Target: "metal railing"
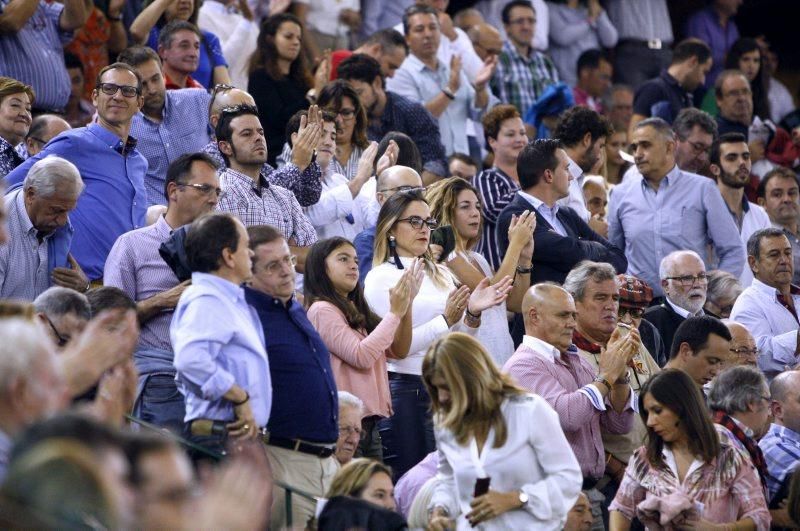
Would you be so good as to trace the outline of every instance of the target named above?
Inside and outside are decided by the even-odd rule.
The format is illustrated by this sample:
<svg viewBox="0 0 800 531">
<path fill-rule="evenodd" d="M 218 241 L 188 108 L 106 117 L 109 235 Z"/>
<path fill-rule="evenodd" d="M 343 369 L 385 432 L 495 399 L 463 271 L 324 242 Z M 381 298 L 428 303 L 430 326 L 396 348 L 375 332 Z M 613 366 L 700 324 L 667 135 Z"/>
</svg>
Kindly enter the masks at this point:
<svg viewBox="0 0 800 531">
<path fill-rule="evenodd" d="M 167 429 L 148 422 L 126 413 L 126 418 L 132 422 L 158 434 L 174 441 L 182 446 L 189 448 L 206 456 L 216 461 L 221 461 L 227 456 L 223 453 L 219 453 L 192 442 L 174 433 Z M 273 479 L 273 484 L 285 490 L 285 499 L 286 521 L 287 527 L 291 528 L 293 524 L 292 496 L 296 495 L 309 500 L 316 504 L 319 498 L 301 489 L 289 485 L 283 482 Z"/>
</svg>

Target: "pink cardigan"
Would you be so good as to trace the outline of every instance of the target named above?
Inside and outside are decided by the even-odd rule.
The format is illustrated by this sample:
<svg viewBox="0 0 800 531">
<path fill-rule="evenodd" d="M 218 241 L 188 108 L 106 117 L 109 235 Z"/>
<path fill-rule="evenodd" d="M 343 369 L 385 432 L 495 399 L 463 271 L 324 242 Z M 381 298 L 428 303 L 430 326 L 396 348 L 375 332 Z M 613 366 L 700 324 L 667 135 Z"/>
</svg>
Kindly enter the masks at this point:
<svg viewBox="0 0 800 531">
<path fill-rule="evenodd" d="M 391 354 L 390 348 L 401 319 L 390 311 L 381 321 L 371 334 L 367 335 L 365 330 L 355 330 L 348 325 L 345 315 L 335 306 L 329 302 L 319 301 L 311 305 L 307 313 L 309 319 L 316 329 L 331 353 L 331 364 L 338 390 L 351 392 L 365 403 L 364 416 L 378 415 L 389 418 L 392 414 L 391 400 L 386 361 L 386 356 Z"/>
</svg>

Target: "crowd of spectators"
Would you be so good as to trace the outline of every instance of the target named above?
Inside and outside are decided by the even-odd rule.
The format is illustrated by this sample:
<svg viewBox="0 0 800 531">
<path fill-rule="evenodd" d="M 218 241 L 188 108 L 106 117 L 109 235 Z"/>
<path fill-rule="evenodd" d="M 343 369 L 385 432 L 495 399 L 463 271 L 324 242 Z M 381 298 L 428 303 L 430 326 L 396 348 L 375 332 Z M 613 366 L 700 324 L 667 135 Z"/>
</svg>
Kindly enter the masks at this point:
<svg viewBox="0 0 800 531">
<path fill-rule="evenodd" d="M 800 529 L 800 299 L 800 113 L 788 88 L 777 79 L 778 58 L 764 35 L 742 35 L 736 23 L 742 0 L 713 0 L 683 21 L 672 21 L 667 0 L 478 0 L 452 14 L 445 0 L 0 0 L 0 330 L 0 525 L 5 528 L 82 529 L 565 529 L 570 531 L 648 529 Z"/>
</svg>

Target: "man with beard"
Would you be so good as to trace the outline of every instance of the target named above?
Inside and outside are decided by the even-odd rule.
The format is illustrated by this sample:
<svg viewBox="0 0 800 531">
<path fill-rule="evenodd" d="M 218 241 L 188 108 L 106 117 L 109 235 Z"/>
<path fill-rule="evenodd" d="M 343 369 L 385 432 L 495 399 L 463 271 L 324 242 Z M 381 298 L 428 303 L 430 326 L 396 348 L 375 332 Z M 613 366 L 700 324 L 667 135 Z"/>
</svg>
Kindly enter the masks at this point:
<svg viewBox="0 0 800 531">
<path fill-rule="evenodd" d="M 800 227 L 798 223 L 800 216 L 800 180 L 794 172 L 785 167 L 778 167 L 764 175 L 759 185 L 757 193 L 759 205 L 765 208 L 773 227 L 781 229 L 789 240 L 793 253 L 794 271 L 793 284 L 800 284 Z"/>
<path fill-rule="evenodd" d="M 710 172 L 715 176 L 719 190 L 738 228 L 743 245 L 746 245 L 747 239 L 757 230 L 770 227 L 770 221 L 766 212 L 763 208 L 748 201 L 744 193 L 745 186 L 749 183 L 751 166 L 750 151 L 745 136 L 739 133 L 726 133 L 712 144 L 710 159 Z M 749 286 L 752 281 L 752 272 L 745 267 L 739 279 L 744 287 Z"/>
<path fill-rule="evenodd" d="M 644 318 L 653 324 L 658 330 L 663 339 L 667 350 L 671 348 L 676 330 L 684 320 L 690 317 L 704 315 L 703 306 L 705 302 L 707 290 L 707 276 L 704 262 L 696 252 L 687 250 L 672 252 L 661 261 L 660 270 L 661 285 L 666 297 L 665 302 L 657 306 L 649 308 L 644 314 Z"/>
<path fill-rule="evenodd" d="M 585 203 L 583 192 L 584 176 L 596 165 L 605 149 L 606 140 L 612 131 L 609 121 L 595 111 L 585 107 L 577 106 L 565 112 L 561 117 L 554 132 L 554 137 L 561 141 L 569 160 L 568 169 L 573 178 L 570 184 L 569 196 L 558 201 L 560 206 L 572 208 L 595 232 L 607 234 L 607 223 L 597 216 L 591 217 Z"/>
<path fill-rule="evenodd" d="M 425 170 L 441 177 L 447 176 L 444 148 L 441 142 L 438 123 L 421 104 L 393 92 L 385 89 L 385 78 L 381 72 L 380 62 L 367 55 L 363 54 L 355 54 L 341 62 L 337 70 L 338 78 L 346 80 L 358 95 L 368 114 L 368 138 L 378 142 L 389 132 L 396 131 L 404 133 L 412 139 L 419 149 Z"/>
<path fill-rule="evenodd" d="M 144 46 L 131 46 L 119 54 L 118 60 L 133 67 L 141 75 L 144 101 L 141 111 L 134 116 L 131 125 L 131 132 L 138 140 L 138 148 L 148 161 L 148 168 L 145 178 L 148 205 L 168 205 L 164 192 L 165 178 L 169 164 L 183 154 L 201 151 L 210 140 L 207 111 L 210 94 L 203 89 L 167 90 L 161 60 L 151 48 Z"/>
</svg>

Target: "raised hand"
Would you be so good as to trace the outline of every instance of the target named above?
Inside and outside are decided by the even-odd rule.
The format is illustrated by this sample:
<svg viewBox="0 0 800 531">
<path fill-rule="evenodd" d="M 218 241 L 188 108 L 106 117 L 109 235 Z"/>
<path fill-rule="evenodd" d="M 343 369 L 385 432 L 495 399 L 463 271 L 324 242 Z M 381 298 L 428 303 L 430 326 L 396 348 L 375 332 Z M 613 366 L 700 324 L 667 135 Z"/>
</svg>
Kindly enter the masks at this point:
<svg viewBox="0 0 800 531">
<path fill-rule="evenodd" d="M 462 62 L 461 57 L 457 54 L 453 54 L 450 61 L 450 74 L 448 83 L 447 88 L 454 94 L 458 91 L 460 87 L 461 79 L 460 73 L 461 73 Z"/>
<path fill-rule="evenodd" d="M 391 140 L 387 148 L 384 153 L 380 158 L 377 163 L 375 175 L 378 176 L 386 169 L 396 164 L 397 159 L 399 155 L 399 147 L 395 141 Z"/>
<path fill-rule="evenodd" d="M 486 86 L 493 76 L 497 65 L 497 55 L 490 55 L 484 62 L 481 68 L 477 73 L 475 79 L 475 86 L 476 90 L 480 90 L 486 87 Z"/>
<path fill-rule="evenodd" d="M 513 287 L 513 278 L 508 275 L 494 285 L 490 285 L 490 278 L 484 278 L 475 288 L 469 298 L 469 312 L 474 315 L 479 315 L 482 311 L 502 303 L 507 299 L 508 295 Z"/>
<path fill-rule="evenodd" d="M 469 288 L 465 285 L 463 285 L 458 288 L 454 289 L 448 296 L 444 313 L 445 318 L 449 327 L 453 326 L 461 320 L 466 309 L 468 300 L 470 296 Z"/>
</svg>

